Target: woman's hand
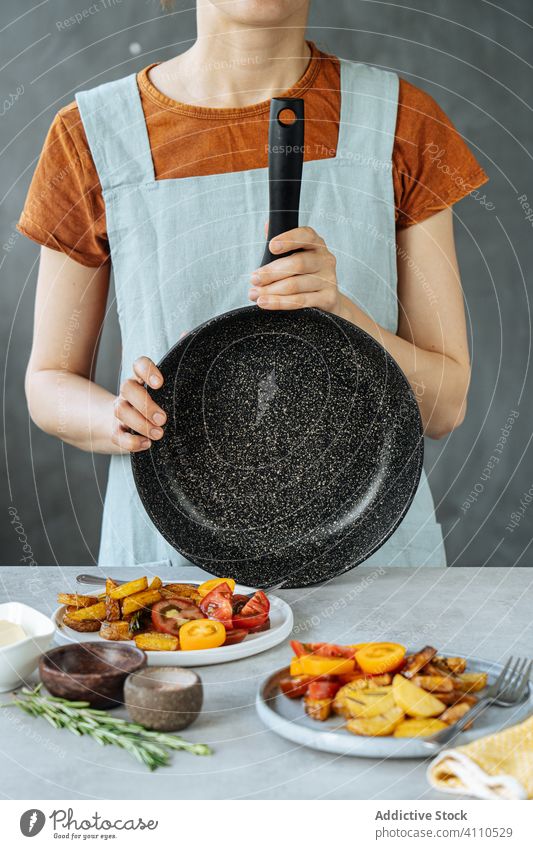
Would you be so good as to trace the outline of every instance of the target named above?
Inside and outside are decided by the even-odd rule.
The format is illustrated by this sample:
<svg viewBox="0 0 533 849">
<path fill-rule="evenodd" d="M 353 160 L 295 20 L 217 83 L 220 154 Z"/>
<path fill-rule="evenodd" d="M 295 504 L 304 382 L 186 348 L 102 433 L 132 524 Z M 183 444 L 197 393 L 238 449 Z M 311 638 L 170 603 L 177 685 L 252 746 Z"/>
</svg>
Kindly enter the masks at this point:
<svg viewBox="0 0 533 849">
<path fill-rule="evenodd" d="M 152 360 L 147 357 L 139 357 L 133 365 L 133 376 L 122 383 L 119 394 L 114 403 L 114 413 L 115 417 L 113 425 L 112 442 L 120 449 L 129 452 L 137 452 L 149 449 L 153 440 L 160 440 L 164 433 L 163 426 L 166 421 L 166 413 L 154 402 L 143 384 L 147 384 L 158 389 L 163 383 L 162 374 Z"/>
<path fill-rule="evenodd" d="M 261 308 L 271 310 L 289 310 L 307 307 L 314 307 L 340 315 L 342 308 L 341 297 L 337 285 L 335 256 L 329 251 L 323 239 L 311 227 L 299 227 L 278 236 L 270 242 L 269 247 L 273 254 L 282 254 L 290 250 L 299 250 L 295 254 L 277 259 L 262 267 L 252 274 L 249 298 Z"/>
</svg>

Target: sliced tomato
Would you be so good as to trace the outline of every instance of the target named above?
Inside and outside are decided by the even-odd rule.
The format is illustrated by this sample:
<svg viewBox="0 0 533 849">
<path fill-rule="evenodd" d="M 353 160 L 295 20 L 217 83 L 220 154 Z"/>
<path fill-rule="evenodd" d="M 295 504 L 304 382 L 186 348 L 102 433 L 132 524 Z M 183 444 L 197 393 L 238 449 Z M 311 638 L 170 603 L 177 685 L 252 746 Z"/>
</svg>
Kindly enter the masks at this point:
<svg viewBox="0 0 533 849">
<path fill-rule="evenodd" d="M 223 645 L 232 645 L 237 644 L 243 641 L 249 632 L 245 629 L 238 629 L 234 628 L 227 631 L 226 634 L 226 639 Z"/>
<path fill-rule="evenodd" d="M 353 658 L 355 653 L 355 647 L 348 645 L 329 644 L 329 643 L 322 642 L 320 643 L 307 643 L 305 646 L 309 652 L 321 657 L 336 657 Z"/>
<path fill-rule="evenodd" d="M 234 627 L 239 628 L 245 628 L 248 630 L 257 628 L 263 625 L 266 621 L 268 617 L 270 608 L 270 603 L 267 597 L 263 591 L 258 590 L 242 609 L 234 618 Z"/>
<path fill-rule="evenodd" d="M 279 683 L 280 690 L 289 698 L 303 698 L 307 693 L 310 680 L 307 676 L 300 676 L 298 677 L 286 677 L 281 679 Z"/>
<path fill-rule="evenodd" d="M 313 700 L 330 699 L 334 698 L 341 685 L 339 681 L 331 680 L 314 680 L 309 683 L 308 690 L 308 697 Z"/>
<path fill-rule="evenodd" d="M 234 593 L 232 597 L 232 607 L 233 615 L 240 613 L 245 605 L 247 604 L 251 597 L 243 594 Z"/>
<path fill-rule="evenodd" d="M 296 657 L 299 658 L 306 654 L 310 653 L 306 646 L 302 642 L 293 639 L 290 643 L 291 647 L 293 650 Z"/>
<path fill-rule="evenodd" d="M 221 622 L 225 627 L 227 631 L 232 629 L 232 627 L 238 628 L 238 625 L 233 626 L 232 621 L 232 590 L 226 582 L 218 585 L 201 600 L 200 605 L 200 609 L 206 617 Z"/>
<path fill-rule="evenodd" d="M 164 599 L 154 604 L 151 609 L 152 624 L 155 630 L 175 636 L 179 636 L 180 627 L 187 622 L 193 620 L 202 619 L 203 615 L 199 608 L 189 599 L 175 596 L 169 599 Z"/>
<path fill-rule="evenodd" d="M 249 634 L 257 633 L 269 630 L 271 626 L 270 618 L 269 617 L 260 625 L 249 629 Z"/>
</svg>

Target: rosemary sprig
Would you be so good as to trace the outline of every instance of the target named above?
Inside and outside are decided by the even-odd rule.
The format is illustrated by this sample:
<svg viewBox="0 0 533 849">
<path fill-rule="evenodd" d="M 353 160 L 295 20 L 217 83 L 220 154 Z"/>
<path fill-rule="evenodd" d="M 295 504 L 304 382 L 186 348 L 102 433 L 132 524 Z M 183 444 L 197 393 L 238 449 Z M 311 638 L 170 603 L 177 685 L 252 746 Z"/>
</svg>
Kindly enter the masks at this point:
<svg viewBox="0 0 533 849">
<path fill-rule="evenodd" d="M 103 710 L 91 708 L 88 701 L 71 701 L 61 698 L 41 695 L 42 684 L 38 684 L 33 690 L 24 688 L 15 694 L 15 698 L 11 702 L 3 703 L 1 707 L 15 705 L 32 717 L 44 717 L 54 728 L 65 728 L 77 736 L 88 735 L 102 745 L 114 745 L 128 752 L 152 771 L 169 763 L 169 750 L 183 750 L 199 756 L 209 755 L 213 753 L 208 745 L 191 743 L 178 736 L 146 729 L 140 725 L 112 715 Z"/>
</svg>

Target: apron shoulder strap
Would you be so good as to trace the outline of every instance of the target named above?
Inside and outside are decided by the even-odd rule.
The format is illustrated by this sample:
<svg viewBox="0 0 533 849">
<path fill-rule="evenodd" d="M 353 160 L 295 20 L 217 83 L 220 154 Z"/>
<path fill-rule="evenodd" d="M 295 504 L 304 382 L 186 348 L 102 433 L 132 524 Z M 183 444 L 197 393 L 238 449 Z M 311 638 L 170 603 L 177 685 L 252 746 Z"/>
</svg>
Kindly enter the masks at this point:
<svg viewBox="0 0 533 849">
<path fill-rule="evenodd" d="M 382 163 L 390 168 L 391 164 L 397 116 L 399 81 L 397 74 L 364 64 L 341 59 L 341 108 L 339 134 L 337 149 L 341 157 L 353 158 L 368 157 L 368 164 Z"/>
<path fill-rule="evenodd" d="M 135 74 L 126 77 L 77 94 L 76 99 L 91 152 L 104 192 L 122 185 L 129 185 L 153 181 L 155 177 L 147 129 Z"/>
</svg>

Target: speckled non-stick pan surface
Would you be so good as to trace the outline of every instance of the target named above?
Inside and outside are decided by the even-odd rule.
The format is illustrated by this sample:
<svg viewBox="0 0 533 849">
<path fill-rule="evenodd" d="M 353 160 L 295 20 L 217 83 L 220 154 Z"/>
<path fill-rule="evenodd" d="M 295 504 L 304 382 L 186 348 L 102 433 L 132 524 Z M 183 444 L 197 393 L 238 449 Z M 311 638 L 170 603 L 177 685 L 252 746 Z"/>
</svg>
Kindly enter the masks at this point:
<svg viewBox="0 0 533 849">
<path fill-rule="evenodd" d="M 422 429 L 418 406 L 407 380 L 391 356 L 368 334 L 347 321 L 315 309 L 268 313 L 253 305 L 213 318 L 186 336 L 158 363 L 165 379 L 162 389 L 148 391 L 169 416 L 164 437 L 147 451 L 132 455 L 133 474 L 142 502 L 159 532 L 187 559 L 217 576 L 229 576 L 246 585 L 299 587 L 325 581 L 363 562 L 389 538 L 404 517 L 418 487 L 423 457 Z M 289 228 L 286 219 L 278 222 L 270 237 Z"/>
</svg>

